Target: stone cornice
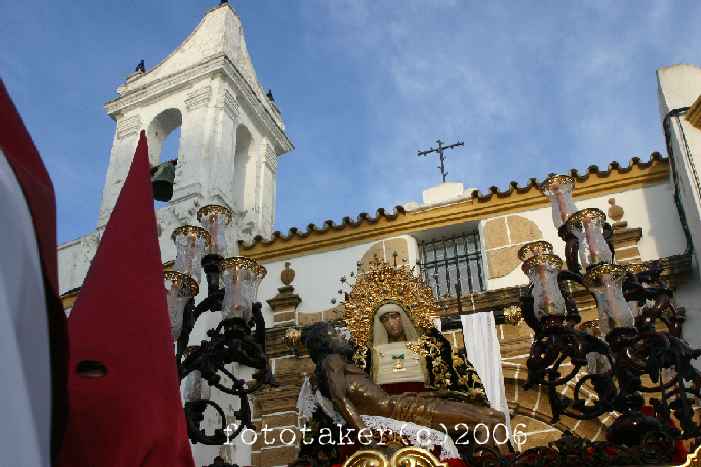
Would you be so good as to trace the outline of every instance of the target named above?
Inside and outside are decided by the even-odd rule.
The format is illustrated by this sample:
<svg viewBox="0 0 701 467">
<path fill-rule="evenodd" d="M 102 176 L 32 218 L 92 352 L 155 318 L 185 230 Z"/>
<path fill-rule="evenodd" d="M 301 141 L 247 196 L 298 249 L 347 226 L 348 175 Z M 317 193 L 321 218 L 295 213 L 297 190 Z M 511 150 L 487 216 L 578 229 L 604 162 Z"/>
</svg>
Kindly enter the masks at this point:
<svg viewBox="0 0 701 467">
<path fill-rule="evenodd" d="M 700 130 L 701 130 L 701 96 L 699 96 L 689 110 L 686 115 L 686 119 L 691 125 Z"/>
<path fill-rule="evenodd" d="M 186 107 L 188 111 L 194 110 L 198 108 L 206 106 L 210 100 L 212 91 L 210 86 L 204 86 L 194 90 L 187 93 L 187 97 L 185 100 Z"/>
<path fill-rule="evenodd" d="M 130 135 L 137 134 L 142 124 L 140 117 L 137 115 L 122 119 L 118 122 L 117 127 L 117 139 L 120 140 Z"/>
<path fill-rule="evenodd" d="M 278 294 L 274 297 L 266 301 L 273 311 L 288 307 L 295 308 L 301 303 L 301 299 L 298 294 L 294 293 L 294 287 L 289 286 L 285 286 L 278 289 Z"/>
<path fill-rule="evenodd" d="M 270 145 L 266 144 L 264 156 L 264 162 L 273 173 L 276 173 L 278 165 L 277 161 L 277 157 L 274 152 Z"/>
<path fill-rule="evenodd" d="M 642 228 L 637 227 L 635 228 L 626 228 L 618 229 L 614 228 L 614 236 L 613 238 L 614 246 L 622 245 L 637 244 L 642 237 Z"/>
<path fill-rule="evenodd" d="M 275 231 L 271 240 L 258 239 L 251 245 L 241 245 L 242 254 L 263 261 L 279 260 L 307 254 L 337 249 L 359 243 L 377 240 L 403 234 L 472 221 L 486 219 L 493 216 L 525 211 L 549 206 L 549 201 L 540 191 L 536 180 L 532 178 L 527 187 L 519 187 L 514 181 L 509 190 L 502 192 L 493 186 L 487 195 L 476 192 L 470 198 L 446 205 L 407 212 L 400 208 L 394 215 L 385 214 L 383 209 L 376 217 L 362 216 L 355 222 L 345 220 L 341 226 L 328 220 L 321 229 L 311 224 L 306 232 L 292 228 L 287 236 Z M 574 193 L 575 199 L 587 199 L 667 181 L 669 172 L 668 161 L 655 152 L 649 162 L 643 162 L 636 158 L 625 168 L 614 161 L 606 172 L 593 165 L 583 176 L 575 170 L 571 172 L 577 181 Z"/>
<path fill-rule="evenodd" d="M 260 124 L 268 130 L 270 138 L 275 142 L 280 154 L 291 151 L 294 147 L 284 131 L 262 102 L 243 75 L 225 54 L 220 54 L 207 58 L 195 66 L 167 76 L 126 92 L 118 98 L 109 101 L 104 105 L 106 112 L 116 121 L 119 115 L 127 112 L 133 107 L 146 101 L 152 100 L 180 88 L 191 86 L 193 82 L 207 75 L 220 71 L 232 82 L 258 118 Z"/>
<path fill-rule="evenodd" d="M 231 119 L 236 122 L 239 112 L 239 105 L 235 97 L 227 90 L 225 90 L 221 98 L 220 105 Z"/>
<path fill-rule="evenodd" d="M 521 296 L 527 294 L 528 284 L 522 285 L 464 295 L 461 299 L 462 305 L 462 314 L 470 314 L 497 310 L 511 305 L 518 304 Z M 442 302 L 443 307 L 441 313 L 441 317 L 457 316 L 458 304 L 456 298 L 450 298 Z"/>
<path fill-rule="evenodd" d="M 259 96 L 237 67 L 224 55 L 224 68 L 229 78 L 245 98 L 248 103 L 254 110 L 263 124 L 268 130 L 275 143 L 278 147 L 278 154 L 283 154 L 294 149 L 294 146 L 287 136 L 283 128 L 277 122 L 266 106 L 262 104 Z"/>
</svg>

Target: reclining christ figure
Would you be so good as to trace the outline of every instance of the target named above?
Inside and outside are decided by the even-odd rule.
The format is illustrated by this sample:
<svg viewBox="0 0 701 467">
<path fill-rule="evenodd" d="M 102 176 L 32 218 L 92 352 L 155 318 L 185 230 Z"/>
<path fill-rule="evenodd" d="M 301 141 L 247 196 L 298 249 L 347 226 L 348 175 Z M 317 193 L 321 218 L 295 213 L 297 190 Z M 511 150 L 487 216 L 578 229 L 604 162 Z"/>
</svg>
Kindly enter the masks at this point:
<svg viewBox="0 0 701 467">
<path fill-rule="evenodd" d="M 442 432 L 446 430 L 452 436 L 461 434 L 467 428 L 472 429 L 479 424 L 487 425 L 491 433 L 496 425 L 504 421 L 503 414 L 479 403 L 443 399 L 440 391 L 417 393 L 409 393 L 390 395 L 374 382 L 366 372 L 351 362 L 353 348 L 338 334 L 333 326 L 325 322 L 320 322 L 305 328 L 302 333 L 302 340 L 316 366 L 315 374 L 317 385 L 321 394 L 330 399 L 348 424 L 359 431 L 366 427 L 360 415 L 375 415 L 425 426 Z"/>
</svg>

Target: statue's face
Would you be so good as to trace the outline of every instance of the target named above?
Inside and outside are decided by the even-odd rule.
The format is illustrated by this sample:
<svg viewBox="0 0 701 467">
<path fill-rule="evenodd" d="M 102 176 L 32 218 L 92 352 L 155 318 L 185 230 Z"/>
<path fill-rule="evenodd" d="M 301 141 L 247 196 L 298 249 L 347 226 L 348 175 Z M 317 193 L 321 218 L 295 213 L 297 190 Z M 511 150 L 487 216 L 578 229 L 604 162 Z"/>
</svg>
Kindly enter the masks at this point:
<svg viewBox="0 0 701 467">
<path fill-rule="evenodd" d="M 385 314 L 381 316 L 380 320 L 384 327 L 390 339 L 397 339 L 403 337 L 404 333 L 401 317 L 401 314 L 397 311 L 392 311 Z"/>
</svg>

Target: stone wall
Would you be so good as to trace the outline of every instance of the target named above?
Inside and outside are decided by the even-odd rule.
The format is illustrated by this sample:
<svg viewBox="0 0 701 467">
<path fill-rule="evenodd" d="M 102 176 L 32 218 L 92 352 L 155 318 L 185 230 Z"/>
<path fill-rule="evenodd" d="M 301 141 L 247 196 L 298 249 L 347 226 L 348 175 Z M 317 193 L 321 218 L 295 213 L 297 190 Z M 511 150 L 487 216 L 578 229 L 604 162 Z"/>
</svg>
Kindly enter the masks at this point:
<svg viewBox="0 0 701 467">
<path fill-rule="evenodd" d="M 484 223 L 483 231 L 488 269 L 488 278 L 493 279 L 503 277 L 520 267 L 521 263 L 517 255 L 518 249 L 526 243 L 542 239 L 543 233 L 536 223 L 520 215 L 509 215 L 490 219 Z"/>
</svg>

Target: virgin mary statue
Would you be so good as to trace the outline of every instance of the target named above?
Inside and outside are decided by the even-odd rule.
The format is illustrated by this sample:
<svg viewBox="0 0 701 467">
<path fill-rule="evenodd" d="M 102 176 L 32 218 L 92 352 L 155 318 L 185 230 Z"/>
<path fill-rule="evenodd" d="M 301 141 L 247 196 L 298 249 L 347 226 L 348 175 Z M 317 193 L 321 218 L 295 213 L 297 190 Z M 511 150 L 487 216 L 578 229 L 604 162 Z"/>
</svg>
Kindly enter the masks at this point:
<svg viewBox="0 0 701 467">
<path fill-rule="evenodd" d="M 431 290 L 414 273 L 413 269 L 406 266 L 394 267 L 384 262 L 377 262 L 359 276 L 345 303 L 345 323 L 350 332 L 355 351 L 353 361 L 371 375 L 373 381 L 389 393 L 440 391 L 448 397 L 487 404 L 485 393 L 477 372 L 467 359 L 458 353 L 433 325 L 433 319 L 438 316 L 440 310 Z"/>
</svg>

